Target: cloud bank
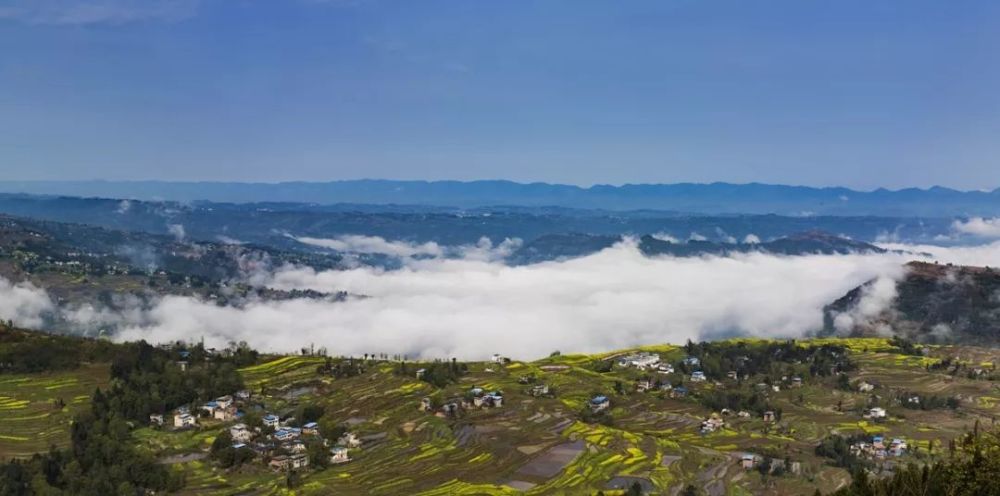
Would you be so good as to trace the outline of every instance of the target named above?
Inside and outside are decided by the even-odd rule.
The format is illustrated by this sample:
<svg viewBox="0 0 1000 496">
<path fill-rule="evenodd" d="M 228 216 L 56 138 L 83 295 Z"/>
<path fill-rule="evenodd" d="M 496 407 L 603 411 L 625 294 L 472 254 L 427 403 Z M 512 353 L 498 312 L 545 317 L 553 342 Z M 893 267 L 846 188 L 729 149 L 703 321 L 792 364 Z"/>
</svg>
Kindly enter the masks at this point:
<svg viewBox="0 0 1000 496">
<path fill-rule="evenodd" d="M 524 359 L 544 356 L 553 351 L 594 352 L 647 344 L 743 335 L 770 337 L 799 337 L 822 327 L 822 307 L 867 281 L 874 280 L 857 310 L 840 318 L 839 327 L 876 315 L 891 303 L 903 264 L 915 257 L 907 253 L 783 256 L 757 253 L 689 258 L 644 256 L 632 239 L 592 255 L 564 261 L 512 267 L 496 261 L 496 254 L 507 248 L 486 243 L 464 248 L 465 258 L 409 258 L 396 270 L 362 267 L 330 272 L 290 266 L 257 275 L 257 283 L 280 289 L 313 289 L 326 292 L 346 291 L 355 296 L 343 302 L 309 299 L 278 301 L 250 301 L 239 307 L 225 307 L 190 297 L 167 296 L 145 305 L 122 303 L 127 312 L 85 307 L 59 311 L 64 318 L 89 329 L 117 327 L 119 339 L 144 339 L 155 342 L 202 339 L 215 347 L 241 339 L 263 350 L 291 352 L 310 344 L 327 347 L 333 354 L 395 353 L 432 358 L 456 356 L 465 359 L 481 359 L 497 352 Z M 22 325 L 35 326 L 54 308 L 48 296 L 37 287 L 0 283 L 0 318 L 13 318 Z M 926 259 L 980 265 L 1000 262 L 1000 243 L 978 247 L 898 246 L 910 252 L 927 252 Z"/>
<path fill-rule="evenodd" d="M 990 218 L 974 217 L 967 220 L 957 220 L 952 223 L 952 230 L 959 234 L 968 235 L 984 238 L 1000 238 L 1000 218 Z"/>
<path fill-rule="evenodd" d="M 308 268 L 287 267 L 272 274 L 266 285 L 282 289 L 311 289 L 365 295 L 337 303 L 313 300 L 251 303 L 242 308 L 226 308 L 184 297 L 168 297 L 141 316 L 142 321 L 122 326 L 121 338 L 154 340 L 201 339 L 217 344 L 240 339 L 264 349 L 289 351 L 313 342 L 337 354 L 400 353 L 412 356 L 482 358 L 496 352 L 524 358 L 541 357 L 557 349 L 565 352 L 606 350 L 646 343 L 662 343 L 738 334 L 773 337 L 796 337 L 822 326 L 822 307 L 859 284 L 876 277 L 899 277 L 902 258 L 883 255 L 845 255 L 786 257 L 761 254 L 696 258 L 650 258 L 642 255 L 632 240 L 589 256 L 565 261 L 513 267 L 485 260 L 443 258 L 412 260 L 396 271 L 365 267 L 347 270 L 317 272 Z"/>
</svg>

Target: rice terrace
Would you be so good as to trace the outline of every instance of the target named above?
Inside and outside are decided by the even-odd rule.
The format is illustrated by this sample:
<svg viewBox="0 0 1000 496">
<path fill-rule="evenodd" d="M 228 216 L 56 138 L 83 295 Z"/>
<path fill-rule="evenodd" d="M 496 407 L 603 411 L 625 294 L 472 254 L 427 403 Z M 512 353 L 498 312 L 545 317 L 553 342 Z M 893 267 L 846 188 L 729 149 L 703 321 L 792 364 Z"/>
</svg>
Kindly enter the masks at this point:
<svg viewBox="0 0 1000 496">
<path fill-rule="evenodd" d="M 202 411 L 190 426 L 174 427 L 177 411 L 168 412 L 162 426 L 157 419 L 138 422 L 130 436 L 137 452 L 163 464 L 184 483 L 180 494 L 495 494 L 612 494 L 629 490 L 673 494 L 695 487 L 707 494 L 812 494 L 816 488 L 838 488 L 850 483 L 849 463 L 866 464 L 887 474 L 907 463 L 928 463 L 949 457 L 949 445 L 973 429 L 990 427 L 1000 410 L 992 354 L 981 348 L 961 346 L 922 346 L 881 338 L 828 339 L 789 341 L 743 339 L 677 346 L 664 345 L 596 355 L 554 355 L 528 363 L 499 356 L 488 362 L 409 362 L 390 356 L 335 358 L 315 354 L 264 356 L 234 370 L 246 391 L 232 391 L 241 414 L 230 419 Z M 92 390 L 108 387 L 108 363 L 83 363 L 70 373 L 2 374 L 0 453 L 22 458 L 68 444 L 71 415 L 89 407 Z M 350 447 L 348 460 L 289 472 L 274 469 L 274 461 L 296 454 L 295 443 L 310 442 L 310 432 L 339 437 Z M 220 464 L 218 438 L 245 424 L 277 437 L 294 430 L 301 440 L 268 454 L 258 454 L 269 446 L 264 437 L 237 447 L 248 456 Z M 156 350 L 166 358 L 186 362 L 187 375 L 201 367 L 223 366 L 246 349 L 212 354 L 195 347 L 177 345 Z M 862 450 L 874 440 L 900 439 L 906 447 L 878 456 Z M 836 439 L 858 443 L 845 452 L 824 448 Z M 595 408 L 595 397 L 607 397 L 607 408 Z M 705 380 L 691 380 L 694 368 L 705 372 Z M 487 403 L 491 393 L 502 394 L 502 402 Z M 273 414 L 277 428 L 264 425 Z M 884 417 L 871 413 L 884 407 Z"/>
</svg>

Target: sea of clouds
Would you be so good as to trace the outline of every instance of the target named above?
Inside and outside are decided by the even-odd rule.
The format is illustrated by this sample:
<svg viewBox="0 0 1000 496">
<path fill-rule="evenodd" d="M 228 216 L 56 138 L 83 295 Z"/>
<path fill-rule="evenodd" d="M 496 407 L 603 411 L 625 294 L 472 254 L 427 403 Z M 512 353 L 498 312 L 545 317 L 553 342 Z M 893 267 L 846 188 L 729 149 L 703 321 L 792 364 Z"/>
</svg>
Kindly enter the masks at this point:
<svg viewBox="0 0 1000 496">
<path fill-rule="evenodd" d="M 837 327 L 846 329 L 857 320 L 873 316 L 890 305 L 906 262 L 917 259 L 959 264 L 1000 266 L 1000 242 L 971 246 L 917 246 L 887 243 L 888 254 L 778 256 L 760 253 L 698 257 L 644 257 L 633 238 L 583 258 L 509 267 L 502 260 L 517 243 L 509 241 L 495 246 L 487 240 L 468 247 L 442 247 L 355 236 L 332 240 L 309 239 L 305 242 L 362 252 L 366 250 L 400 257 L 400 268 L 391 270 L 362 266 L 344 270 L 316 271 L 307 267 L 287 266 L 256 273 L 251 279 L 257 284 L 279 289 L 308 289 L 357 295 L 340 302 L 322 300 L 250 301 L 236 307 L 190 297 L 166 296 L 145 303 L 121 297 L 115 310 L 89 307 L 59 308 L 42 288 L 0 279 L 0 317 L 36 328 L 53 313 L 85 330 L 115 327 L 117 340 L 144 339 L 155 342 L 204 339 L 210 345 L 223 346 L 232 341 L 244 341 L 263 350 L 290 352 L 311 344 L 328 348 L 331 354 L 397 353 L 411 356 L 480 359 L 496 352 L 524 359 L 544 356 L 557 349 L 563 352 L 592 352 L 652 343 L 673 343 L 726 336 L 801 337 L 822 328 L 823 307 L 857 286 L 874 279 L 857 309 L 838 317 Z"/>
</svg>

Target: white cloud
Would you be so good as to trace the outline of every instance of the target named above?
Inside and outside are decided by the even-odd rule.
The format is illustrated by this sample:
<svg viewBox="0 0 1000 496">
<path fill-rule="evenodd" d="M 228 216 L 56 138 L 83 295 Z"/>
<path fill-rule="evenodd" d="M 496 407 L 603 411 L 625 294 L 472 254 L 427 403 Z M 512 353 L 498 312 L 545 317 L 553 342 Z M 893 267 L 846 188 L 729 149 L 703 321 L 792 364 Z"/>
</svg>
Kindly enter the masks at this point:
<svg viewBox="0 0 1000 496">
<path fill-rule="evenodd" d="M 959 220 L 955 220 L 952 224 L 952 230 L 958 234 L 969 235 L 985 238 L 1000 238 L 1000 218 L 990 218 L 974 217 L 965 221 Z"/>
<path fill-rule="evenodd" d="M 914 245 L 895 243 L 879 243 L 878 246 L 890 250 L 906 252 L 908 259 L 912 260 L 932 262 L 951 263 L 959 265 L 1000 267 L 1000 240 L 988 244 L 969 246 L 952 246 L 946 247 L 934 245 Z"/>
<path fill-rule="evenodd" d="M 175 237 L 175 239 L 179 242 L 183 241 L 186 237 L 186 231 L 183 225 L 179 224 L 168 224 L 167 227 L 168 232 Z"/>
<path fill-rule="evenodd" d="M 889 276 L 882 276 L 863 288 L 859 300 L 848 311 L 840 313 L 834 317 L 834 327 L 839 333 L 846 334 L 860 326 L 869 326 L 876 325 L 876 331 L 880 330 L 876 320 L 891 308 L 897 295 L 896 280 L 902 271 Z M 891 334 L 891 329 L 882 328 L 880 334 Z"/>
<path fill-rule="evenodd" d="M 674 244 L 679 244 L 680 240 L 666 232 L 660 232 L 650 235 L 655 239 Z"/>
<path fill-rule="evenodd" d="M 327 292 L 346 291 L 357 296 L 340 303 L 324 300 L 250 301 L 236 308 L 188 297 L 170 296 L 149 303 L 116 300 L 116 311 L 86 306 L 60 310 L 61 317 L 89 331 L 118 326 L 120 339 L 146 339 L 154 342 L 204 339 L 215 346 L 242 339 L 262 350 L 291 352 L 308 342 L 325 347 L 335 354 L 402 353 L 412 356 L 482 358 L 496 352 L 522 358 L 542 357 L 553 350 L 591 352 L 652 343 L 676 343 L 731 334 L 793 338 L 822 327 L 822 308 L 866 281 L 877 280 L 866 289 L 859 306 L 838 321 L 838 328 L 873 320 L 891 304 L 903 264 L 923 252 L 918 258 L 975 265 L 1000 265 L 1000 242 L 978 247 L 888 246 L 908 253 L 784 256 L 757 253 L 718 257 L 645 257 L 632 239 L 594 254 L 565 261 L 510 267 L 492 255 L 512 247 L 484 242 L 466 249 L 467 258 L 406 258 L 398 270 L 359 267 L 347 270 L 318 272 L 310 268 L 285 267 L 274 272 L 259 269 L 254 282 L 282 289 L 314 289 Z M 44 291 L 25 284 L 13 285 L 0 278 L 0 318 L 12 318 L 21 325 L 36 326 L 55 308 Z"/>
<path fill-rule="evenodd" d="M 201 0 L 10 0 L 0 7 L 0 19 L 9 19 L 32 24 L 59 25 L 117 24 L 148 20 L 175 21 L 195 16 Z"/>
<path fill-rule="evenodd" d="M 436 243 L 432 242 L 417 244 L 404 241 L 392 241 L 376 236 L 352 235 L 344 235 L 333 238 L 293 237 L 297 241 L 305 244 L 348 253 L 379 254 L 405 258 L 419 256 L 439 257 L 444 255 L 444 249 Z"/>
<path fill-rule="evenodd" d="M 798 336 L 822 326 L 822 307 L 868 279 L 897 275 L 903 258 L 886 255 L 821 255 L 794 257 L 752 254 L 729 257 L 651 258 L 642 255 L 633 240 L 589 256 L 565 261 L 513 267 L 494 262 L 446 258 L 410 260 L 399 271 L 368 268 L 317 272 L 308 268 L 286 268 L 275 273 L 268 284 L 283 289 L 308 288 L 324 291 L 344 290 L 362 296 L 337 303 L 313 300 L 250 303 L 243 308 L 229 308 L 181 297 L 166 297 L 143 317 L 141 324 L 129 325 L 122 333 L 122 338 L 164 340 L 204 338 L 215 345 L 241 339 L 263 349 L 291 351 L 306 342 L 320 344 L 341 355 L 383 352 L 442 357 L 482 358 L 496 352 L 527 358 L 540 357 L 553 350 L 574 351 L 608 350 L 645 343 L 675 342 L 732 333 L 765 336 Z"/>
<path fill-rule="evenodd" d="M 55 309 L 54 303 L 45 291 L 27 282 L 13 284 L 7 279 L 0 277 L 0 320 L 11 320 L 18 326 L 33 328 L 41 327 L 43 320 L 45 314 Z"/>
<path fill-rule="evenodd" d="M 761 240 L 757 235 L 750 233 L 745 236 L 743 240 L 744 245 L 745 244 L 760 244 Z"/>
<path fill-rule="evenodd" d="M 481 261 L 501 260 L 511 254 L 523 243 L 518 239 L 506 239 L 495 247 L 489 238 L 483 237 L 474 245 L 445 246 L 434 242 L 416 243 L 399 240 L 389 240 L 376 236 L 352 235 L 343 235 L 334 238 L 290 237 L 304 244 L 330 249 L 349 254 L 380 254 L 403 259 L 416 258 L 429 258 L 457 257 Z"/>
</svg>

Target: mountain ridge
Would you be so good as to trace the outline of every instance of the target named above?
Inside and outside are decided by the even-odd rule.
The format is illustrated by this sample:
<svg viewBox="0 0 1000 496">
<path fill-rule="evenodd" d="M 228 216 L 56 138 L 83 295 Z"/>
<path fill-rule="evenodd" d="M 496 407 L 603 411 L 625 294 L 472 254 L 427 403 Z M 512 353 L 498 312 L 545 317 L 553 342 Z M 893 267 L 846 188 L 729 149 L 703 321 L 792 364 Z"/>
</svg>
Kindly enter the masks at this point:
<svg viewBox="0 0 1000 496">
<path fill-rule="evenodd" d="M 363 179 L 320 182 L 295 181 L 272 183 L 250 182 L 90 181 L 0 181 L 0 192 L 155 200 L 230 202 L 234 203 L 277 202 L 313 203 L 321 204 L 356 203 L 464 207 L 513 206 L 587 208 L 619 211 L 648 209 L 698 213 L 737 213 L 799 215 L 914 215 L 919 216 L 1000 215 L 1000 188 L 989 191 L 963 191 L 939 186 L 891 190 L 884 188 L 862 191 L 844 187 L 821 187 L 750 183 L 630 183 L 619 185 L 597 184 L 588 187 L 540 182 L 523 183 L 505 180 L 443 181 Z"/>
</svg>

